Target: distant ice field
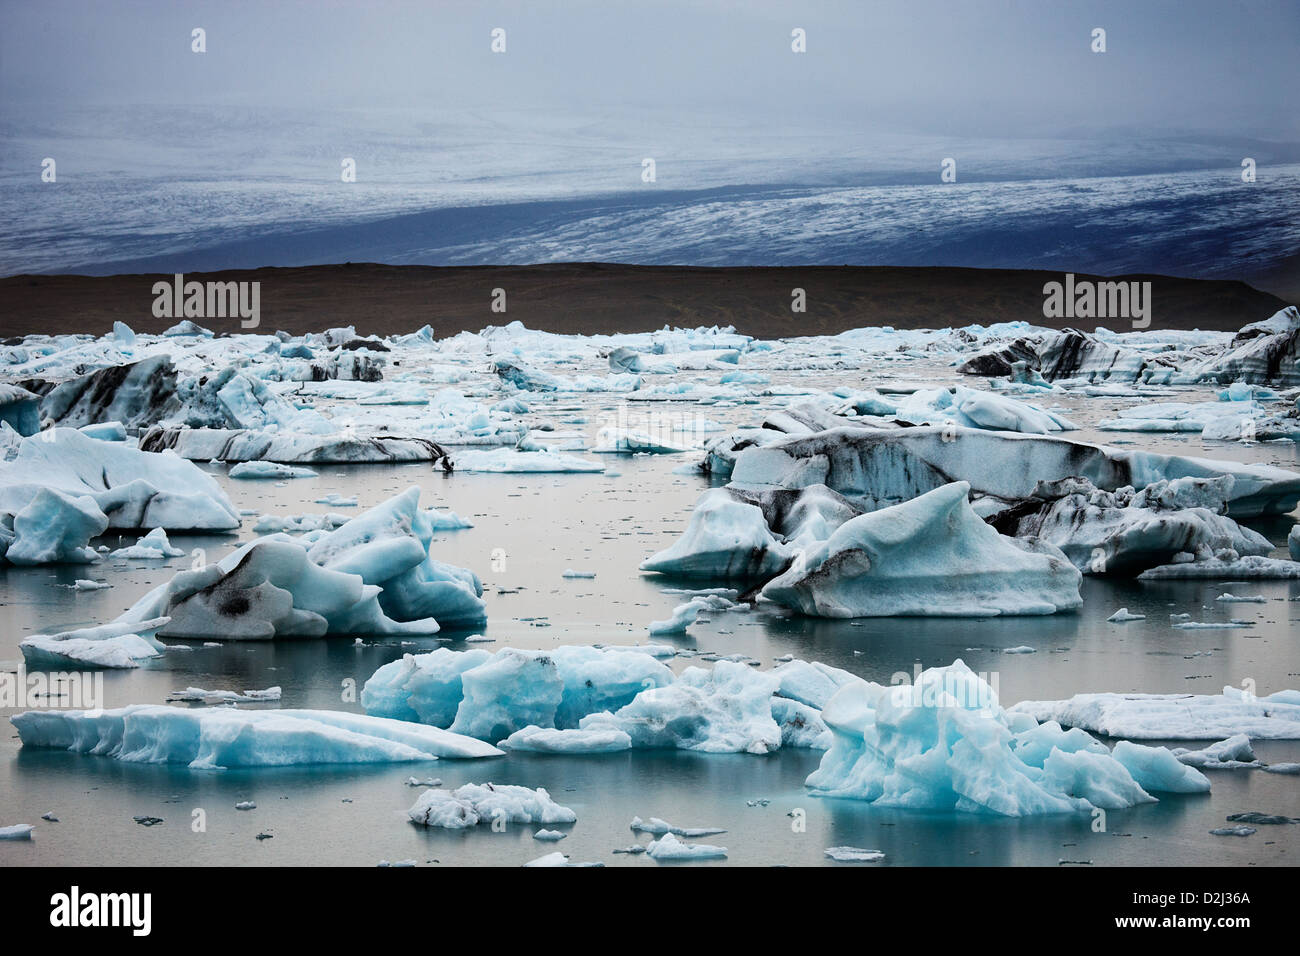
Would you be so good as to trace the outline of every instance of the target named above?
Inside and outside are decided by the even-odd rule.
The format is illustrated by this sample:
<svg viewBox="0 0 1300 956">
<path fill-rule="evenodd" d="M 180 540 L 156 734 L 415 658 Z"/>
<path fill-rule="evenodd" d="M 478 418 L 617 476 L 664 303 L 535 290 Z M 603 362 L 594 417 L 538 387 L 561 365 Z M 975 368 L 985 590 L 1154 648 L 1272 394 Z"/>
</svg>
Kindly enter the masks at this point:
<svg viewBox="0 0 1300 956">
<path fill-rule="evenodd" d="M 227 109 L 180 111 L 139 107 L 106 113 L 0 118 L 7 149 L 0 161 L 0 273 L 185 271 L 357 261 L 437 265 L 602 261 L 713 266 L 831 264 L 1033 268 L 1101 273 L 1149 272 L 1205 278 L 1242 278 L 1271 272 L 1300 249 L 1300 166 L 1289 147 L 1263 143 L 1103 142 L 1080 139 L 970 140 L 853 129 L 716 127 L 676 117 L 639 123 L 627 118 L 465 113 L 400 116 L 341 113 L 324 116 Z M 957 163 L 957 182 L 940 183 L 940 161 L 951 156 Z M 1256 182 L 1242 182 L 1240 162 L 1248 154 L 1258 162 Z M 56 159 L 57 182 L 40 181 L 41 161 Z M 342 159 L 356 160 L 356 182 L 341 181 Z M 655 181 L 642 181 L 646 158 L 655 159 Z"/>
</svg>

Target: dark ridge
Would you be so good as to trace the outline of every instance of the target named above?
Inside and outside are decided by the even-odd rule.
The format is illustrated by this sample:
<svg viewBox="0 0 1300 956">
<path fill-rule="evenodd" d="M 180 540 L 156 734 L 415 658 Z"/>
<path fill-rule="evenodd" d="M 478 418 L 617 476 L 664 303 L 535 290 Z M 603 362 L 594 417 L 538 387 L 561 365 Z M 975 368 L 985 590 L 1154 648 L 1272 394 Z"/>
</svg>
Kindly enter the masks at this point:
<svg viewBox="0 0 1300 956">
<path fill-rule="evenodd" d="M 1132 327 L 1126 319 L 1044 319 L 1042 311 L 1044 283 L 1063 279 L 1060 272 L 927 267 L 839 266 L 721 268 L 580 263 L 509 266 L 442 267 L 349 263 L 185 274 L 188 281 L 261 281 L 261 331 L 298 334 L 353 324 L 361 335 L 407 333 L 430 323 L 439 337 L 519 320 L 532 329 L 581 334 L 647 331 L 669 326 L 734 325 L 738 331 L 762 338 L 833 334 L 859 327 L 935 328 L 1018 320 L 1054 328 L 1104 326 L 1120 332 Z M 181 320 L 154 318 L 152 285 L 170 275 L 142 274 L 106 276 L 22 275 L 0 278 L 0 335 L 15 336 L 37 333 L 106 333 L 118 319 L 140 332 L 160 332 Z M 1266 318 L 1290 303 L 1237 280 L 1203 280 L 1154 275 L 1102 277 L 1079 274 L 1077 279 L 1147 281 L 1152 282 L 1152 329 L 1234 330 Z M 219 334 L 241 332 L 239 318 L 193 320 Z M 789 309 L 794 288 L 806 290 L 807 311 L 798 315 Z M 507 312 L 492 312 L 493 289 L 505 289 Z"/>
</svg>

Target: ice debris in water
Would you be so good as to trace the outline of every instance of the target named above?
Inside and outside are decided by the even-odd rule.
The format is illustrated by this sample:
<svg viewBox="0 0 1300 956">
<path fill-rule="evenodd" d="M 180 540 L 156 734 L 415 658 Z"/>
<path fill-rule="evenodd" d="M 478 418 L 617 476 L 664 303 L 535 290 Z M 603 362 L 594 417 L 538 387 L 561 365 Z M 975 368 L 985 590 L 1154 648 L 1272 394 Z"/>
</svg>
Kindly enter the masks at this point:
<svg viewBox="0 0 1300 956">
<path fill-rule="evenodd" d="M 419 825 L 449 829 L 462 829 L 483 823 L 532 824 L 568 824 L 576 822 L 577 817 L 573 810 L 555 803 L 544 788 L 489 784 L 467 784 L 455 790 L 429 789 L 420 796 L 408 811 L 409 820 Z"/>
<path fill-rule="evenodd" d="M 727 857 L 727 848 L 708 844 L 693 844 L 680 841 L 671 833 L 667 833 L 658 839 L 650 842 L 646 848 L 646 855 L 658 861 L 680 861 L 722 859 Z"/>
<path fill-rule="evenodd" d="M 165 617 L 126 623 L 116 623 L 46 635 L 38 634 L 27 637 L 20 643 L 19 648 L 29 668 L 56 670 L 63 668 L 80 669 L 126 669 L 139 667 L 142 662 L 162 655 L 162 645 L 152 635 L 169 620 Z"/>
<path fill-rule="evenodd" d="M 848 846 L 838 846 L 825 849 L 825 857 L 838 862 L 877 862 L 885 859 L 886 854 L 882 851 L 869 849 L 865 849 Z"/>
<path fill-rule="evenodd" d="M 163 528 L 155 528 L 142 537 L 135 544 L 111 552 L 110 558 L 126 559 L 162 560 L 186 554 L 184 549 L 176 548 L 171 545 Z"/>
</svg>

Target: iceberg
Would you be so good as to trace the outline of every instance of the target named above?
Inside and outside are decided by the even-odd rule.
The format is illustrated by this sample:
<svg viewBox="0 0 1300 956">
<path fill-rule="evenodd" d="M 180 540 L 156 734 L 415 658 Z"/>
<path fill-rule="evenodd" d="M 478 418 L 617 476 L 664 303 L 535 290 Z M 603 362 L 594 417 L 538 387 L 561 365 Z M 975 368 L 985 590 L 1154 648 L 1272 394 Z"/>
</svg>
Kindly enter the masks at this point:
<svg viewBox="0 0 1300 956">
<path fill-rule="evenodd" d="M 1255 697 L 1228 685 L 1220 695 L 1088 693 L 1057 701 L 1023 701 L 1008 709 L 1011 713 L 1027 715 L 1039 721 L 1053 720 L 1065 726 L 1077 727 L 1106 736 L 1132 740 L 1221 740 L 1236 734 L 1244 734 L 1253 739 L 1300 739 L 1300 691 L 1283 691 L 1267 697 Z"/>
<path fill-rule="evenodd" d="M 18 645 L 28 668 L 43 670 L 122 669 L 139 667 L 141 662 L 160 656 L 163 646 L 151 635 L 168 622 L 165 617 L 131 624 L 109 624 L 46 635 L 37 634 L 27 637 Z"/>
<path fill-rule="evenodd" d="M 749 445 L 737 453 L 730 486 L 751 491 L 800 488 L 822 483 L 865 512 L 910 499 L 954 481 L 968 482 L 974 494 L 1007 505 L 1031 497 L 1038 482 L 1075 477 L 1086 478 L 1097 488 L 1113 492 L 1124 487 L 1143 488 L 1158 481 L 1182 478 L 1213 478 L 1229 474 L 1234 479 L 1228 495 L 1228 512 L 1234 519 L 1290 512 L 1300 500 L 1300 474 L 1271 466 L 1121 450 L 1054 437 L 945 426 L 920 426 L 900 429 L 844 428 L 780 438 L 768 446 Z M 1017 468 L 1005 466 L 1014 459 Z"/>
<path fill-rule="evenodd" d="M 618 729 L 566 729 L 542 728 L 535 725 L 530 725 L 514 732 L 507 738 L 496 745 L 504 750 L 548 754 L 593 754 L 617 752 L 631 749 L 632 743 L 630 736 Z"/>
<path fill-rule="evenodd" d="M 490 740 L 503 740 L 529 728 L 575 730 L 583 717 L 601 710 L 617 709 L 631 702 L 643 690 L 672 683 L 672 671 L 643 649 L 612 647 L 598 648 L 577 645 L 541 651 L 504 648 L 493 654 L 481 649 L 457 652 L 443 647 L 424 655 L 407 655 L 378 669 L 364 685 L 360 701 L 368 713 L 429 723 Z M 563 746 L 580 737 L 552 737 Z M 512 741 L 522 743 L 527 734 Z"/>
<path fill-rule="evenodd" d="M 317 477 L 318 473 L 311 469 L 267 461 L 250 461 L 238 463 L 230 468 L 228 473 L 231 478 L 259 480 L 278 480 Z"/>
<path fill-rule="evenodd" d="M 1122 740 L 1113 747 L 1112 756 L 1127 769 L 1137 783 L 1147 791 L 1156 792 L 1194 793 L 1208 792 L 1211 788 L 1209 779 L 1165 747 L 1149 747 Z"/>
<path fill-rule="evenodd" d="M 789 701 L 790 709 L 781 706 L 775 695 L 781 681 L 771 672 L 756 671 L 745 664 L 721 660 L 711 670 L 690 666 L 670 685 L 641 691 L 630 703 L 612 713 L 607 711 L 583 717 L 579 725 L 582 730 L 623 730 L 631 739 L 633 748 L 670 748 L 712 753 L 738 753 L 767 754 L 784 746 L 817 746 L 824 728 L 815 709 Z M 780 724 L 775 715 L 779 712 L 784 719 Z"/>
<path fill-rule="evenodd" d="M 56 428 L 21 440 L 0 465 L 0 512 L 18 515 L 45 489 L 76 498 L 88 496 L 108 520 L 107 528 L 121 530 L 162 527 L 170 531 L 226 531 L 240 527 L 239 513 L 213 478 L 189 462 L 171 454 L 140 451 L 125 444 L 98 441 L 74 429 Z"/>
<path fill-rule="evenodd" d="M 193 769 L 423 761 L 441 758 L 476 758 L 501 755 L 496 747 L 433 727 L 342 712 L 314 710 L 273 710 L 247 711 L 224 708 L 193 709 L 158 705 L 134 705 L 112 710 L 90 711 L 31 711 L 10 717 L 25 747 L 65 750 L 140 763 L 183 764 Z"/>
<path fill-rule="evenodd" d="M 1200 579 L 1241 580 L 1291 580 L 1300 579 L 1300 561 L 1270 558 L 1255 555 L 1241 556 L 1234 549 L 1226 548 L 1210 557 L 1192 561 L 1181 561 L 1149 568 L 1137 576 L 1139 580 Z"/>
<path fill-rule="evenodd" d="M 821 714 L 834 739 L 822 762 L 806 783 L 813 795 L 864 800 L 876 806 L 944 810 L 1015 817 L 1127 807 L 1155 801 L 1100 742 L 1001 708 L 990 686 L 958 660 L 951 665 L 922 671 L 914 685 L 884 686 L 859 680 L 840 688 Z"/>
<path fill-rule="evenodd" d="M 646 848 L 646 855 L 657 861 L 679 861 L 721 859 L 726 858 L 728 850 L 724 847 L 706 844 L 691 844 L 680 841 L 671 833 L 667 833 L 658 839 L 650 842 Z"/>
<path fill-rule="evenodd" d="M 553 801 L 545 789 L 487 783 L 483 784 L 467 784 L 455 790 L 429 789 L 420 796 L 408 811 L 408 818 L 418 825 L 448 829 L 463 829 L 483 823 L 497 823 L 524 825 L 542 824 L 549 825 L 574 823 L 577 819 L 574 811 Z"/>
<path fill-rule="evenodd" d="M 103 533 L 110 521 L 90 495 L 76 496 L 50 488 L 40 488 L 12 518 L 13 540 L 2 554 L 11 564 L 30 565 L 53 563 L 92 563 L 98 560 L 96 552 L 88 546 L 90 539 Z"/>
<path fill-rule="evenodd" d="M 1234 478 L 1226 475 L 1212 479 L 1186 478 L 1156 482 L 1137 492 L 1127 487 L 1114 492 L 1100 491 L 1084 478 L 1038 483 L 1029 499 L 992 517 L 990 522 L 999 532 L 1018 537 L 1036 537 L 1060 549 L 1083 573 L 1135 573 L 1173 561 L 1178 554 L 1190 554 L 1205 560 L 1227 548 L 1246 555 L 1265 555 L 1273 549 L 1269 539 L 1225 516 Z"/>
<path fill-rule="evenodd" d="M 185 550 L 172 547 L 163 528 L 155 528 L 142 537 L 135 544 L 111 552 L 110 557 L 120 559 L 163 560 L 184 555 Z"/>
<path fill-rule="evenodd" d="M 715 579 L 739 579 L 769 578 L 787 566 L 794 555 L 770 530 L 761 507 L 739 499 L 727 489 L 717 488 L 705 492 L 693 510 L 687 529 L 681 538 L 669 548 L 642 562 L 641 570 L 668 574 Z"/>
<path fill-rule="evenodd" d="M 1077 429 L 1076 425 L 1064 417 L 1031 404 L 996 394 L 981 392 L 960 385 L 952 387 L 917 391 L 898 404 L 891 416 L 900 421 L 915 425 L 941 425 L 948 423 L 963 427 L 1040 434 Z"/>
<path fill-rule="evenodd" d="M 1190 381 L 1211 381 L 1224 384 L 1237 383 L 1273 384 L 1291 386 L 1300 384 L 1300 310 L 1295 306 L 1288 306 L 1266 320 L 1244 326 L 1232 339 L 1226 352 L 1208 359 L 1184 373 Z"/>
<path fill-rule="evenodd" d="M 469 451 L 459 453 L 455 458 L 455 469 L 464 472 L 509 473 L 599 473 L 605 470 L 604 465 L 573 456 L 546 451 L 524 452 L 503 448 L 487 451 Z"/>
<path fill-rule="evenodd" d="M 1002 536 L 978 517 L 968 503 L 969 484 L 954 482 L 899 505 L 862 515 L 843 523 L 826 541 L 806 553 L 801 561 L 762 587 L 763 598 L 812 616 L 843 617 L 919 615 L 930 616 L 990 616 L 1014 614 L 1051 614 L 1080 607 L 1080 575 L 1060 551 L 1045 543 L 1034 543 Z"/>
<path fill-rule="evenodd" d="M 159 634 L 170 637 L 260 640 L 289 637 L 318 637 L 327 633 L 432 634 L 440 629 L 439 617 L 449 625 L 474 626 L 485 619 L 481 584 L 472 572 L 435 561 L 428 552 L 433 533 L 427 514 L 418 509 L 419 488 L 413 487 L 331 531 L 313 532 L 298 538 L 276 533 L 248 543 L 214 564 L 180 573 L 142 598 L 118 620 L 128 622 L 165 616 L 172 619 Z"/>
</svg>

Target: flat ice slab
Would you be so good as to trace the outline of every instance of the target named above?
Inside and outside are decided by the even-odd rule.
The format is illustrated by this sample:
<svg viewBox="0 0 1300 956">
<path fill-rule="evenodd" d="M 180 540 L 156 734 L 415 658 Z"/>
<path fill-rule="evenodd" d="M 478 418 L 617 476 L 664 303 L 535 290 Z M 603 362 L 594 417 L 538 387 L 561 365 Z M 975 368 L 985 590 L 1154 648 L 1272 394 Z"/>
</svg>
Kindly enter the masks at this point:
<svg viewBox="0 0 1300 956">
<path fill-rule="evenodd" d="M 503 752 L 486 743 L 426 725 L 332 711 L 310 710 L 243 711 L 225 708 L 195 709 L 156 705 L 135 705 L 107 711 L 31 711 L 11 717 L 24 746 L 114 757 L 125 762 L 183 764 L 193 769 L 394 762 L 497 756 Z"/>
</svg>

